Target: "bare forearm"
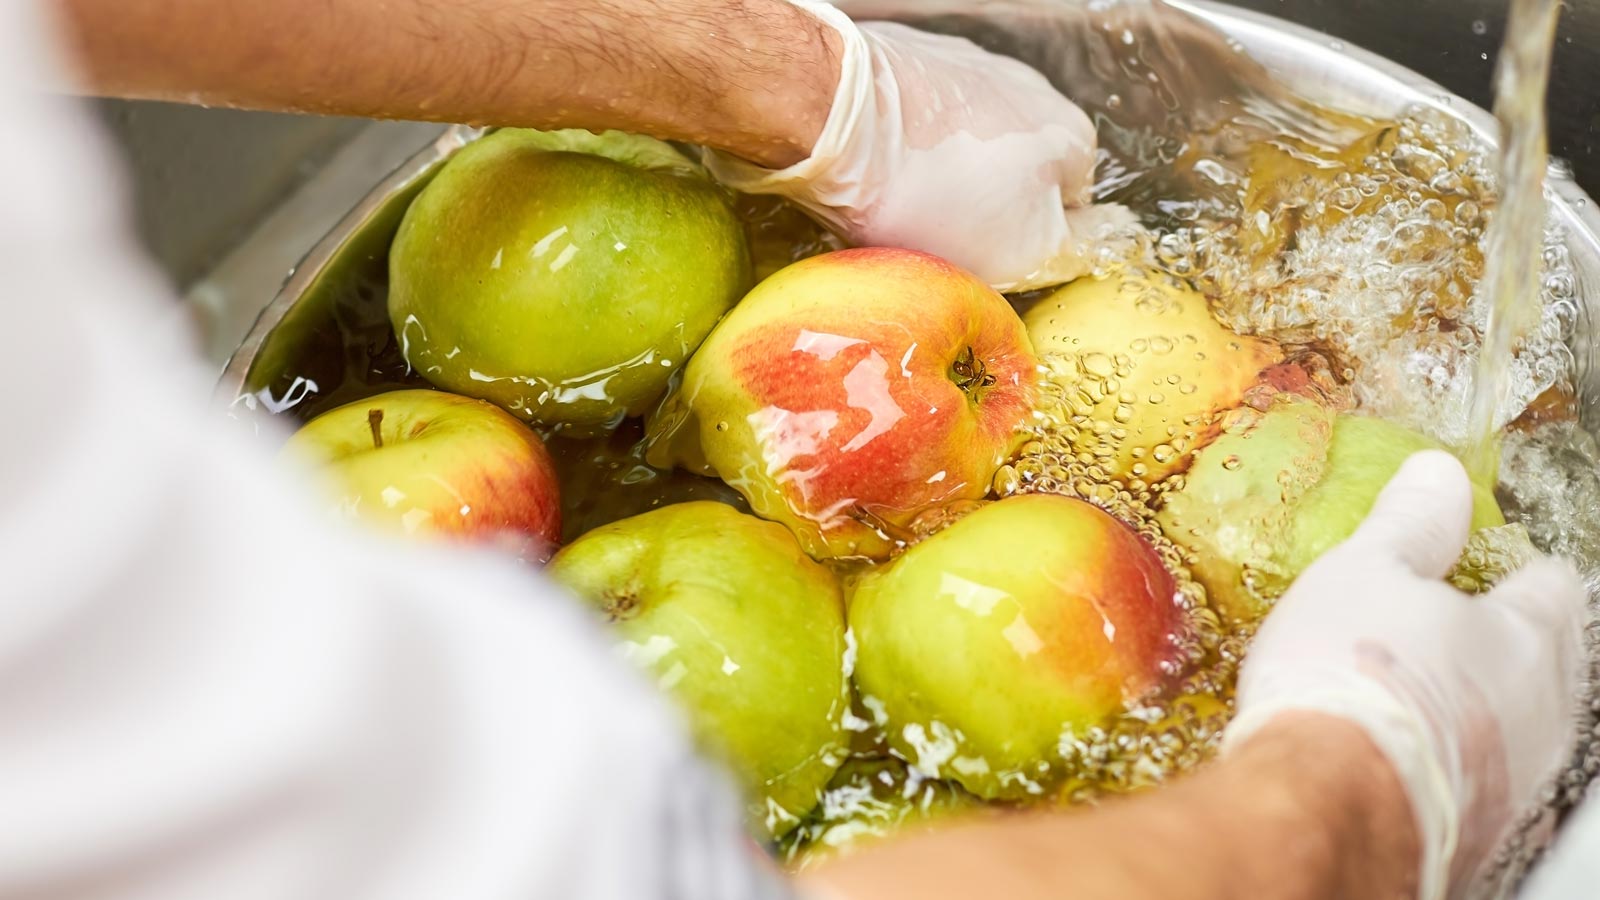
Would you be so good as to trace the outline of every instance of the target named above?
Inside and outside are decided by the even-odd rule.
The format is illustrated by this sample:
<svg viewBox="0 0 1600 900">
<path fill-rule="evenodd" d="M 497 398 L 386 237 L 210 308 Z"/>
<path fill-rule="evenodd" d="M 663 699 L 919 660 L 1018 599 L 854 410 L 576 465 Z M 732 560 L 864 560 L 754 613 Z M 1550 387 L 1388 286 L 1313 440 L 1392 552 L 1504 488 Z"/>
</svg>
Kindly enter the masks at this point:
<svg viewBox="0 0 1600 900">
<path fill-rule="evenodd" d="M 1073 900 L 1234 900 L 1245 896 L 1257 900 L 1398 900 L 1415 896 L 1419 851 L 1410 811 L 1398 781 L 1376 749 L 1353 727 L 1326 717 L 1303 716 L 1262 732 L 1237 754 L 1189 780 L 1156 794 L 1111 804 L 1093 813 L 1030 815 L 974 823 L 913 838 L 847 858 L 815 873 L 817 892 L 857 900 L 994 896 L 1020 900 L 1069 897 Z"/>
<path fill-rule="evenodd" d="M 236 0 L 58 0 L 91 88 L 110 95 L 275 110 L 536 127 L 622 128 L 665 138 L 708 144 L 770 166 L 804 159 L 825 121 L 838 78 L 838 35 L 782 0 L 276 0 L 267 3 Z"/>
</svg>

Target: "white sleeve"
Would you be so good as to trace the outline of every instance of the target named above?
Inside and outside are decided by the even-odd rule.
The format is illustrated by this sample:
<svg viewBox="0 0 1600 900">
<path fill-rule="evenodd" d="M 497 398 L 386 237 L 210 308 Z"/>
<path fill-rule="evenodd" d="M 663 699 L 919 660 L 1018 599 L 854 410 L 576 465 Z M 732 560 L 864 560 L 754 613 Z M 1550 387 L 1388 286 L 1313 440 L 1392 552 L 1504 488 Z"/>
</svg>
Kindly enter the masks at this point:
<svg viewBox="0 0 1600 900">
<path fill-rule="evenodd" d="M 335 532 L 298 497 L 298 486 L 206 415 L 208 391 L 165 291 L 122 234 L 118 191 L 84 115 L 29 88 L 51 81 L 37 11 L 22 0 L 0 0 L 0 432 L 0 898 L 454 898 L 709 900 L 777 896 L 784 888 L 740 830 L 739 812 L 722 780 L 696 761 L 677 722 L 634 675 L 615 667 L 592 621 L 539 577 L 499 561 Z"/>
</svg>

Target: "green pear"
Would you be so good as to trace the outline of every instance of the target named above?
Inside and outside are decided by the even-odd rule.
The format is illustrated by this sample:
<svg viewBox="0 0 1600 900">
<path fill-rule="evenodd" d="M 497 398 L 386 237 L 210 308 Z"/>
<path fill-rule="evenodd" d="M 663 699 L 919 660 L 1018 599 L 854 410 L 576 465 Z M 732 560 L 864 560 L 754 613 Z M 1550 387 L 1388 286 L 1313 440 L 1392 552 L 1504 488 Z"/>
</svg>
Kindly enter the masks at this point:
<svg viewBox="0 0 1600 900">
<path fill-rule="evenodd" d="M 666 143 L 617 132 L 500 130 L 466 147 L 447 163 L 410 206 L 391 248 L 389 315 L 408 365 L 446 390 L 494 402 L 524 419 L 586 431 L 602 430 L 628 415 L 641 414 L 664 392 L 669 379 L 751 284 L 751 262 L 745 232 L 724 191 L 708 180 L 694 163 Z"/>
<path fill-rule="evenodd" d="M 1324 553 L 1351 535 L 1370 511 L 1378 494 L 1411 454 L 1440 446 L 1416 432 L 1380 419 L 1334 412 L 1305 399 L 1284 399 L 1265 412 L 1238 410 L 1220 437 L 1198 454 L 1180 490 L 1167 494 L 1157 518 L 1168 538 L 1190 552 L 1193 574 L 1205 586 L 1215 609 L 1229 622 L 1245 625 L 1259 620 L 1299 573 Z M 1490 488 L 1475 483 L 1473 529 L 1501 527 L 1505 522 Z"/>
<path fill-rule="evenodd" d="M 1188 662 L 1188 623 L 1173 581 L 1155 550 L 1131 529 L 1094 505 L 1056 495 L 1014 495 L 979 509 L 910 548 L 895 561 L 860 578 L 851 596 L 850 623 L 859 645 L 855 676 L 865 704 L 884 729 L 891 747 L 926 776 L 950 779 L 987 800 L 1039 796 L 1061 772 L 1055 763 L 1063 734 L 1082 734 L 1135 704 L 1159 694 Z"/>
<path fill-rule="evenodd" d="M 593 530 L 562 550 L 550 564 L 549 574 L 601 610 L 614 625 L 623 654 L 644 668 L 684 709 L 701 745 L 725 762 L 745 788 L 754 829 L 765 836 L 781 836 L 815 806 L 830 777 L 847 755 L 848 735 L 841 724 L 850 706 L 843 599 L 833 573 L 807 557 L 787 529 L 711 501 L 672 505 Z"/>
</svg>

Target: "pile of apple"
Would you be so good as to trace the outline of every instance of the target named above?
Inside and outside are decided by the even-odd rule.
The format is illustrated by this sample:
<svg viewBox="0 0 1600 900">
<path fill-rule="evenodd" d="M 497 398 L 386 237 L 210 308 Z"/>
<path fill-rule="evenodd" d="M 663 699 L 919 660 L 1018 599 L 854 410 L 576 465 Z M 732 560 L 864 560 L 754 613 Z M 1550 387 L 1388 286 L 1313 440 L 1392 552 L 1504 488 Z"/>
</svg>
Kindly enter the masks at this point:
<svg viewBox="0 0 1600 900">
<path fill-rule="evenodd" d="M 1354 527 L 1389 474 L 1425 439 L 1319 402 L 1278 346 L 1222 329 L 1198 293 L 1130 270 L 1070 284 L 1036 302 L 1027 314 L 964 270 L 926 254 L 891 248 L 848 249 L 803 260 L 754 285 L 747 236 L 726 192 L 674 147 L 619 133 L 499 131 L 462 150 L 414 201 L 391 248 L 390 318 L 409 366 L 439 389 L 387 393 L 324 413 L 292 437 L 288 451 L 325 472 L 337 514 L 412 534 L 495 543 L 539 564 L 560 541 L 560 489 L 544 438 L 603 432 L 631 417 L 646 417 L 650 462 L 721 478 L 745 499 L 748 511 L 712 501 L 675 504 L 591 530 L 555 553 L 546 571 L 604 614 L 623 652 L 680 702 L 697 737 L 744 786 L 756 834 L 776 839 L 810 816 L 830 784 L 849 786 L 886 765 L 958 796 L 1005 802 L 1046 795 L 1062 772 L 1061 742 L 1165 695 L 1195 662 L 1191 619 L 1200 609 L 1247 628 L 1302 567 Z M 1184 596 L 1170 564 L 1128 521 L 1028 478 L 996 479 L 1048 431 L 1106 489 L 1156 497 L 1149 510 L 1210 596 Z M 1485 493 L 1479 524 L 1499 524 L 1499 512 Z"/>
</svg>

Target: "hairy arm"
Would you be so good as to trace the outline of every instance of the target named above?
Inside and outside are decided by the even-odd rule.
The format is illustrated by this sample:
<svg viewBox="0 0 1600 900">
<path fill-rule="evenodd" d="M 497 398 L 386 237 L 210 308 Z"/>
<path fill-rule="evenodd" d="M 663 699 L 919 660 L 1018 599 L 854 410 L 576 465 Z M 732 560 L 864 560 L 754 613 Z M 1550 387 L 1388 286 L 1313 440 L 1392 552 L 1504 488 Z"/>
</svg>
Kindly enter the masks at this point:
<svg viewBox="0 0 1600 900">
<path fill-rule="evenodd" d="M 893 842 L 820 867 L 807 881 L 818 896 L 850 900 L 883 900 L 988 897 L 1088 900 L 1343 900 L 1399 900 L 1416 896 L 1420 850 L 1408 800 L 1387 761 L 1358 727 L 1318 714 L 1287 714 L 1215 766 L 1162 792 L 1109 804 L 1091 814 L 1032 814 L 975 822 Z"/>
<path fill-rule="evenodd" d="M 805 159 L 825 123 L 839 77 L 839 35 L 782 0 L 139 0 L 56 0 L 90 90 L 110 95 L 272 110 L 531 127 L 618 128 L 715 147 L 764 165 L 783 166 Z"/>
</svg>

